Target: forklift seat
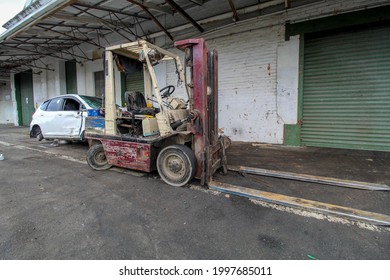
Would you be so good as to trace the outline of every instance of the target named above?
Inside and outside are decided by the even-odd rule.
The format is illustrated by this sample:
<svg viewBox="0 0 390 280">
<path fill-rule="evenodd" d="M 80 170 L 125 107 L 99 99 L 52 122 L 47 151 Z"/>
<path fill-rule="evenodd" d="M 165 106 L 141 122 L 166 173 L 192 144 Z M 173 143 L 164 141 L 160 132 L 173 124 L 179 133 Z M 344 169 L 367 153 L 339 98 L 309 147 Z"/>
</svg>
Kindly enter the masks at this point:
<svg viewBox="0 0 390 280">
<path fill-rule="evenodd" d="M 148 108 L 147 105 L 144 95 L 140 92 L 132 91 L 125 92 L 125 93 L 127 104 L 127 110 L 133 114 L 134 115 L 154 115 L 155 113 L 155 108 Z"/>
</svg>

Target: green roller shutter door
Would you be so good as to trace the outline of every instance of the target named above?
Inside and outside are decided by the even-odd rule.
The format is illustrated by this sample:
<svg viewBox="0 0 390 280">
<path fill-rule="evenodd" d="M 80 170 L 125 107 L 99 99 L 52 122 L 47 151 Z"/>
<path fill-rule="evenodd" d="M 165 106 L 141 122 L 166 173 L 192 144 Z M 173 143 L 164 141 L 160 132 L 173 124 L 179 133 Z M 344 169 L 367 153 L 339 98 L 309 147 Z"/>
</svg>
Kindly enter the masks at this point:
<svg viewBox="0 0 390 280">
<path fill-rule="evenodd" d="M 303 114 L 301 134 L 301 144 L 310 146 L 390 151 L 390 27 L 383 27 L 367 30 L 337 34 L 314 38 L 305 39 L 304 54 L 303 91 Z"/>
<path fill-rule="evenodd" d="M 138 71 L 140 72 L 135 72 L 127 75 L 126 80 L 126 91 L 137 91 L 143 93 L 144 93 L 144 82 L 143 71 Z"/>
</svg>

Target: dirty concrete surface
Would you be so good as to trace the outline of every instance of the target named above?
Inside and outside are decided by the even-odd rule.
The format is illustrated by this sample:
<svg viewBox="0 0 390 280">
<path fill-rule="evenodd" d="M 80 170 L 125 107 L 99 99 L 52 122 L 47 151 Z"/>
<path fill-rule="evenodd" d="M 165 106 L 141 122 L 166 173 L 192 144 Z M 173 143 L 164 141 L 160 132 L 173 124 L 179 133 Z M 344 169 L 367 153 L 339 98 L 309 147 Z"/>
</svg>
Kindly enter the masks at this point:
<svg viewBox="0 0 390 280">
<path fill-rule="evenodd" d="M 247 166 L 303 174 L 374 183 L 390 186 L 390 152 L 364 151 L 307 147 L 296 147 L 278 146 L 244 143 L 235 143 L 229 151 L 229 164 L 233 166 L 245 165 Z M 246 174 L 242 176 L 236 176 L 229 174 L 224 180 L 251 188 L 292 196 L 369 211 L 390 215 L 390 191 L 366 191 L 313 183 Z"/>
<path fill-rule="evenodd" d="M 390 231 L 386 229 L 322 219 L 274 209 L 256 204 L 247 199 L 209 191 L 197 186 L 199 182 L 194 180 L 189 187 L 177 188 L 164 184 L 156 174 L 127 174 L 116 171 L 92 171 L 85 162 L 86 144 L 79 143 L 54 145 L 50 142 L 39 142 L 28 137 L 28 128 L 18 127 L 0 127 L 0 151 L 6 158 L 0 163 L 0 259 L 309 259 L 308 255 L 321 259 L 390 259 Z M 319 199 L 321 186 L 309 186 L 305 183 L 269 178 L 248 178 L 231 172 L 226 176 L 216 174 L 218 179 L 273 191 Z M 337 191 L 320 199 L 331 200 L 368 210 L 377 210 L 389 215 L 389 196 L 383 193 L 367 195 L 366 204 L 363 196 Z M 285 148 L 263 148 L 263 157 L 273 158 L 272 154 L 287 157 L 280 166 L 276 160 L 260 166 L 274 169 L 281 168 L 285 171 L 311 171 L 302 167 L 291 167 L 290 163 L 304 161 Z M 229 154 L 229 164 L 243 163 L 237 156 L 248 154 L 252 156 L 249 146 L 246 152 L 242 145 L 240 154 L 233 146 Z M 372 178 L 378 181 L 386 181 L 388 177 L 388 167 L 385 163 Z M 357 180 L 361 174 L 354 175 L 353 168 L 343 174 Z M 321 170 L 322 175 L 335 175 L 334 170 Z M 370 161 L 373 165 L 381 157 L 386 164 L 386 154 Z M 308 165 L 316 166 L 316 155 L 310 155 L 314 161 Z M 259 158 L 251 158 L 252 166 L 258 162 Z"/>
</svg>

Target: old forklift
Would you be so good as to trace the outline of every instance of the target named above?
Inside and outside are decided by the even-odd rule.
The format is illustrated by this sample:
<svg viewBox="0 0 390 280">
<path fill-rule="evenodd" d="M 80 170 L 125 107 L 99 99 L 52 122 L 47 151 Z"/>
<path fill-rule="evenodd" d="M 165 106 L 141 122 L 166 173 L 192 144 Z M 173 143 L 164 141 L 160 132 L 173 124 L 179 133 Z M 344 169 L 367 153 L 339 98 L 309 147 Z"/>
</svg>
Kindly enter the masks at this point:
<svg viewBox="0 0 390 280">
<path fill-rule="evenodd" d="M 177 55 L 143 40 L 109 47 L 105 51 L 105 87 L 104 106 L 99 113 L 86 119 L 86 129 L 85 136 L 89 144 L 89 149 L 87 155 L 87 162 L 94 170 L 104 170 L 113 166 L 117 166 L 145 172 L 151 172 L 157 169 L 160 176 L 167 184 L 175 186 L 182 186 L 188 183 L 193 177 L 200 179 L 201 185 L 208 185 L 217 169 L 222 168 L 223 172 L 227 172 L 227 165 L 225 149 L 229 146 L 230 140 L 226 137 L 218 134 L 218 59 L 216 51 L 209 51 L 204 39 L 189 39 L 175 42 L 174 46 L 183 51 L 185 55 L 185 62 L 184 67 Z M 125 92 L 127 107 L 121 108 L 115 104 L 114 69 L 115 65 L 123 70 L 130 67 L 123 66 L 129 60 L 138 60 L 144 72 L 144 83 L 145 93 L 133 92 Z M 175 64 L 178 79 L 184 86 L 187 100 L 172 96 L 175 87 L 171 85 L 160 89 L 158 85 L 155 72 L 153 67 L 159 63 L 171 60 Z"/>
</svg>

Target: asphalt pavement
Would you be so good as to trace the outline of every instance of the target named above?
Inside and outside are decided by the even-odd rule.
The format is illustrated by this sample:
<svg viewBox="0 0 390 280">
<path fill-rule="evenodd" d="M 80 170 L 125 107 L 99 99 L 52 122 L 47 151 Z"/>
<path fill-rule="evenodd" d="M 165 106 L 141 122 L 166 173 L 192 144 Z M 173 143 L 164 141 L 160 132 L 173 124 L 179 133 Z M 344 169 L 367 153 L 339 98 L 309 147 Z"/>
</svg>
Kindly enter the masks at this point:
<svg viewBox="0 0 390 280">
<path fill-rule="evenodd" d="M 346 222 L 342 220 L 303 214 L 298 212 L 264 206 L 247 199 L 223 194 L 200 187 L 195 179 L 188 187 L 177 188 L 167 185 L 154 174 L 133 173 L 122 170 L 94 171 L 85 163 L 86 144 L 79 143 L 55 145 L 51 142 L 39 142 L 28 137 L 28 128 L 1 127 L 0 132 L 0 152 L 6 158 L 0 162 L 0 259 L 196 259 L 390 259 L 390 229 Z"/>
</svg>

